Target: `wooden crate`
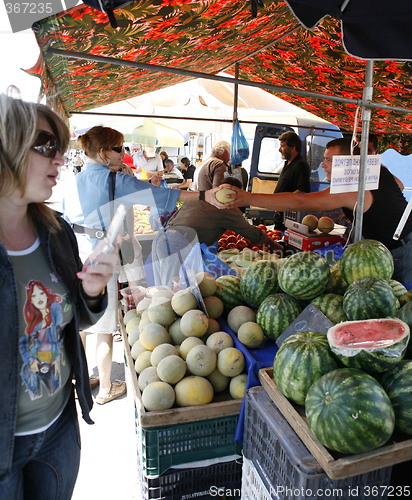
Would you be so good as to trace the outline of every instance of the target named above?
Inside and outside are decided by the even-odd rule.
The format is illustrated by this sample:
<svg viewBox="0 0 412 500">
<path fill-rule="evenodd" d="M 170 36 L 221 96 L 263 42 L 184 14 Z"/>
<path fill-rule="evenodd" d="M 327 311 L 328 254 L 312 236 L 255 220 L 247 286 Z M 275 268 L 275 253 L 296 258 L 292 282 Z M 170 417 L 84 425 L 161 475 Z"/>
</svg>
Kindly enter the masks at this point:
<svg viewBox="0 0 412 500">
<path fill-rule="evenodd" d="M 331 479 L 342 479 L 390 466 L 412 459 L 412 439 L 395 441 L 392 437 L 388 444 L 372 451 L 351 456 L 330 452 L 319 442 L 311 432 L 304 414 L 304 406 L 292 404 L 281 392 L 273 379 L 273 368 L 266 368 L 259 371 L 259 380 L 273 401 L 295 431 Z"/>
<path fill-rule="evenodd" d="M 134 361 L 132 357 L 126 331 L 124 326 L 122 313 L 119 309 L 119 323 L 123 337 L 125 354 L 126 370 L 129 370 L 129 375 L 131 382 L 131 387 L 140 425 L 145 428 L 166 426 L 204 420 L 210 418 L 217 418 L 235 415 L 239 415 L 242 403 L 242 400 L 233 400 L 229 394 L 216 394 L 213 402 L 209 404 L 197 406 L 180 408 L 173 408 L 169 410 L 155 411 L 148 412 L 144 407 L 140 391 L 137 382 L 137 374 L 134 368 Z"/>
</svg>

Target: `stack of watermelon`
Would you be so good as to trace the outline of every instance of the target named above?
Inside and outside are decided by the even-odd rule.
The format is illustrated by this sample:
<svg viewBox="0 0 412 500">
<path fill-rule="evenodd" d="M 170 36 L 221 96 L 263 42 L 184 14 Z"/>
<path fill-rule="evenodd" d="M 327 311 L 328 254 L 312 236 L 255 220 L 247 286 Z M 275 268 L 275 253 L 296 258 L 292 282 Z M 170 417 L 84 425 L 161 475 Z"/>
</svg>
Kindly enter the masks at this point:
<svg viewBox="0 0 412 500">
<path fill-rule="evenodd" d="M 401 432 L 412 434 L 412 361 L 401 359 L 411 353 L 409 341 L 412 324 L 412 292 L 408 292 L 402 284 L 392 279 L 393 269 L 392 255 L 384 245 L 374 240 L 363 240 L 350 246 L 344 253 L 341 260 L 331 268 L 323 257 L 313 252 L 302 252 L 285 259 L 253 263 L 236 282 L 228 277 L 218 278 L 224 285 L 218 294 L 226 305 L 226 314 L 236 305 L 246 306 L 256 311 L 256 320 L 268 338 L 276 339 L 310 302 L 314 304 L 335 324 L 326 337 L 315 332 L 302 332 L 291 337 L 282 344 L 274 361 L 274 378 L 281 391 L 296 404 L 305 404 L 308 422 L 314 435 L 328 448 L 345 453 L 362 453 L 383 445 L 391 436 L 395 428 Z"/>
</svg>

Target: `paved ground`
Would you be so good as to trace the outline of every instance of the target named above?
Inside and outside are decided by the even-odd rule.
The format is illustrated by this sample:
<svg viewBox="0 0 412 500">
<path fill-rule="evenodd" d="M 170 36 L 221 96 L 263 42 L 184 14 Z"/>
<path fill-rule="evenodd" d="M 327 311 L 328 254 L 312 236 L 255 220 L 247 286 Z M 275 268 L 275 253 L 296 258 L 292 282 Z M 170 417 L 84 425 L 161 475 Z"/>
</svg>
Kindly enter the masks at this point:
<svg viewBox="0 0 412 500">
<path fill-rule="evenodd" d="M 96 424 L 92 425 L 87 424 L 79 417 L 82 443 L 82 454 L 79 474 L 72 500 L 118 500 L 137 500 L 141 498 L 138 482 L 136 441 L 135 437 L 133 400 L 126 394 L 104 405 L 95 404 L 90 415 Z M 123 355 L 123 342 L 114 342 L 114 351 L 112 369 L 112 381 L 125 380 L 125 371 Z M 89 365 L 89 373 L 97 374 L 97 369 L 95 361 L 95 353 L 96 335 L 88 335 L 86 348 Z M 97 396 L 98 388 L 93 389 L 93 396 Z"/>
</svg>

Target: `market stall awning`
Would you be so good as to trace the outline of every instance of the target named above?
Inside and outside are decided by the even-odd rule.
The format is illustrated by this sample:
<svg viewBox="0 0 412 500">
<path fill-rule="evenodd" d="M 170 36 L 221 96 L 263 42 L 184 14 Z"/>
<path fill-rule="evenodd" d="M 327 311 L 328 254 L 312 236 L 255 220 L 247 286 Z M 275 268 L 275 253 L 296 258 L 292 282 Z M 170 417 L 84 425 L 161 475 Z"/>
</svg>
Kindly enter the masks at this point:
<svg viewBox="0 0 412 500">
<path fill-rule="evenodd" d="M 55 109 L 65 116 L 136 96 L 205 74 L 214 75 L 221 71 L 234 75 L 234 65 L 239 62 L 239 80 L 263 87 L 276 95 L 349 131 L 353 126 L 356 109 L 362 99 L 365 77 L 365 62 L 347 55 L 342 45 L 340 22 L 330 17 L 325 18 L 314 30 L 309 31 L 302 27 L 284 1 L 273 1 L 259 9 L 256 17 L 251 16 L 249 3 L 237 0 L 207 0 L 200 2 L 163 0 L 155 4 L 148 1 L 135 2 L 115 12 L 119 27 L 115 30 L 111 27 L 105 14 L 82 5 L 37 23 L 34 28 L 43 58 L 32 72 L 42 77 L 44 91 Z M 411 82 L 412 62 L 377 61 L 374 68 L 373 99 L 378 105 L 412 109 Z M 400 151 L 411 153 L 412 115 L 390 109 L 373 110 L 371 128 L 375 133 L 387 135 L 386 144 L 392 143 Z M 85 60 L 91 56 L 97 60 Z M 394 3 L 387 8 L 393 10 Z"/>
</svg>

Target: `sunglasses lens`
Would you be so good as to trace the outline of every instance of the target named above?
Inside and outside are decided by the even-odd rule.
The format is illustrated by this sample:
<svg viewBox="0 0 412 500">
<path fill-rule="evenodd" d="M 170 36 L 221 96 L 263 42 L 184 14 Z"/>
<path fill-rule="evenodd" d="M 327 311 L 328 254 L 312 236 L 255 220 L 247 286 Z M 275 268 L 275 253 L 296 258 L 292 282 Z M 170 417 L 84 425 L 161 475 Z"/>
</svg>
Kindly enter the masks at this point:
<svg viewBox="0 0 412 500">
<path fill-rule="evenodd" d="M 54 135 L 53 135 L 48 132 L 44 131 L 40 131 L 36 139 L 32 149 L 43 156 L 50 158 L 54 158 L 56 154 L 59 149 L 59 145 L 57 140 Z"/>
<path fill-rule="evenodd" d="M 121 153 L 123 149 L 123 146 L 119 146 L 117 147 L 112 147 L 111 149 L 117 153 Z"/>
</svg>

